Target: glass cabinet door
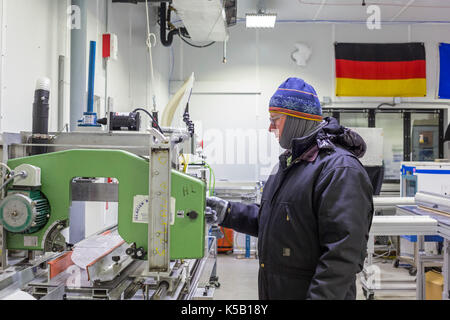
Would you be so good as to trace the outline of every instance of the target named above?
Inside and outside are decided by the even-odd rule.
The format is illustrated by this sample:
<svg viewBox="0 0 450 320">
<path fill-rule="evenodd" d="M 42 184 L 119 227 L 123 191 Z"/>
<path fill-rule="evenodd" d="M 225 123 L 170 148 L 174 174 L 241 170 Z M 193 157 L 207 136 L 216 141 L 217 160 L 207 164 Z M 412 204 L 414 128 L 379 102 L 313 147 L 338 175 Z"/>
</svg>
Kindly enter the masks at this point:
<svg viewBox="0 0 450 320">
<path fill-rule="evenodd" d="M 412 161 L 433 161 L 439 158 L 439 115 L 437 114 L 411 113 L 411 141 Z"/>
<path fill-rule="evenodd" d="M 400 180 L 401 163 L 404 158 L 403 152 L 404 150 L 403 145 L 404 139 L 403 122 L 402 113 L 376 113 L 376 128 L 383 128 L 384 134 L 384 148 L 383 155 L 385 167 L 385 180 Z"/>
<path fill-rule="evenodd" d="M 340 114 L 340 124 L 343 126 L 353 128 L 363 127 L 366 128 L 368 127 L 368 114 L 366 113 L 349 113 L 345 112 Z"/>
</svg>

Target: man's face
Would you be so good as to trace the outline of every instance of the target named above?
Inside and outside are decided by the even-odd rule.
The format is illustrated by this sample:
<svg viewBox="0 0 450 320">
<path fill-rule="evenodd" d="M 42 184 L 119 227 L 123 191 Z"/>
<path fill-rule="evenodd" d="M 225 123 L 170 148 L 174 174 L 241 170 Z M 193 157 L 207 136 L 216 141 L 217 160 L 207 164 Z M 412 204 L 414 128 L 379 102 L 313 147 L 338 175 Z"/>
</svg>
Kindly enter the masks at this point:
<svg viewBox="0 0 450 320">
<path fill-rule="evenodd" d="M 277 139 L 280 140 L 281 135 L 282 135 L 287 116 L 282 114 L 272 113 L 270 115 L 270 123 L 269 132 L 270 132 L 274 133 Z"/>
</svg>

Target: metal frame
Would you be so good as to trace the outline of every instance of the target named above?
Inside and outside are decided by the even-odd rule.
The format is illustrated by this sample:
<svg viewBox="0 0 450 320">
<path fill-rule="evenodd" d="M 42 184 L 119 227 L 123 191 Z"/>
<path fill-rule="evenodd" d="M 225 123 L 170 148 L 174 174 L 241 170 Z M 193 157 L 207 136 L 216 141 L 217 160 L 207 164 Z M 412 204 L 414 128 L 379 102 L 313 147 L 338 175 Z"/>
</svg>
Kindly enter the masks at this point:
<svg viewBox="0 0 450 320">
<path fill-rule="evenodd" d="M 442 269 L 442 273 L 444 277 L 444 285 L 443 300 L 449 300 L 450 298 L 450 284 L 449 286 L 450 278 L 450 270 L 449 266 L 450 260 L 450 237 L 447 236 L 444 240 L 443 253 L 444 260 L 444 264 Z"/>
<path fill-rule="evenodd" d="M 149 197 L 150 201 L 149 205 L 148 224 L 148 249 L 153 248 L 153 252 L 148 252 L 148 272 L 167 275 L 170 273 L 170 246 L 169 241 L 170 237 L 171 213 L 171 161 L 170 146 L 167 139 L 152 128 L 153 140 L 150 147 L 149 176 Z"/>
<path fill-rule="evenodd" d="M 443 300 L 450 300 L 450 226 L 439 223 L 438 226 L 438 234 L 444 238 L 442 254 L 443 256 L 443 261 L 442 274 L 444 278 Z"/>
<path fill-rule="evenodd" d="M 440 266 L 444 265 L 442 256 L 431 255 L 427 255 L 423 249 L 424 247 L 424 235 L 438 234 L 438 222 L 435 220 L 435 225 L 419 226 L 412 226 L 407 223 L 395 225 L 391 224 L 387 225 L 382 224 L 378 225 L 374 216 L 374 222 L 369 236 L 367 252 L 368 250 L 368 255 L 364 269 L 360 279 L 363 290 L 366 294 L 366 299 L 372 299 L 376 291 L 407 291 L 416 290 L 416 296 L 418 300 L 425 300 L 425 294 L 424 268 L 431 266 Z M 386 282 L 383 287 L 381 283 L 374 285 L 369 282 L 371 275 L 367 271 L 369 266 L 373 265 L 372 255 L 374 252 L 374 237 L 383 235 L 418 235 L 419 253 L 417 264 L 418 266 L 418 270 L 416 278 L 416 284 L 408 286 L 404 281 L 390 281 L 388 286 Z M 411 216 L 400 209 L 397 209 L 397 214 L 402 213 Z"/>
</svg>

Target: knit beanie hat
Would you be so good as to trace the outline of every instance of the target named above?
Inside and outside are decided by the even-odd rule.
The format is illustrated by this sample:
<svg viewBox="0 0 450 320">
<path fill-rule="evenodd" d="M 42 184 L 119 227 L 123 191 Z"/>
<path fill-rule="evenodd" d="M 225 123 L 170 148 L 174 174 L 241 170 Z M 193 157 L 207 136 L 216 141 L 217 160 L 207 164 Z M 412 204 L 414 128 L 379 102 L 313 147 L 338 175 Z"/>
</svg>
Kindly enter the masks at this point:
<svg viewBox="0 0 450 320">
<path fill-rule="evenodd" d="M 271 99 L 269 109 L 270 113 L 278 113 L 302 119 L 320 122 L 323 120 L 321 105 L 316 92 L 312 86 L 308 84 L 303 80 L 298 78 L 288 78 L 279 88 Z"/>
</svg>

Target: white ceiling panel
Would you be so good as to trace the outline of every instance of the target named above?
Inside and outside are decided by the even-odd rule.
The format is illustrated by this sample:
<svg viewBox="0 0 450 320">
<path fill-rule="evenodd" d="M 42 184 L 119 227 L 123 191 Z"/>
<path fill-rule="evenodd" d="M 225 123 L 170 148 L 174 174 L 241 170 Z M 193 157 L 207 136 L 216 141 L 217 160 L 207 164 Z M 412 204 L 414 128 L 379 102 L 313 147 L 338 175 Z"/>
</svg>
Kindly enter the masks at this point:
<svg viewBox="0 0 450 320">
<path fill-rule="evenodd" d="M 367 10 L 367 6 L 372 5 L 379 5 L 381 10 L 381 15 L 382 21 L 390 22 L 413 21 L 443 21 L 450 22 L 450 0 L 365 0 L 366 6 L 362 6 L 363 0 L 266 0 L 261 2 L 268 12 L 274 12 L 278 14 L 278 19 L 282 21 L 297 20 L 321 20 L 342 21 L 351 20 L 364 21 L 368 18 Z M 260 0 L 238 0 L 238 18 L 244 18 L 246 13 L 257 12 L 260 4 Z"/>
</svg>

